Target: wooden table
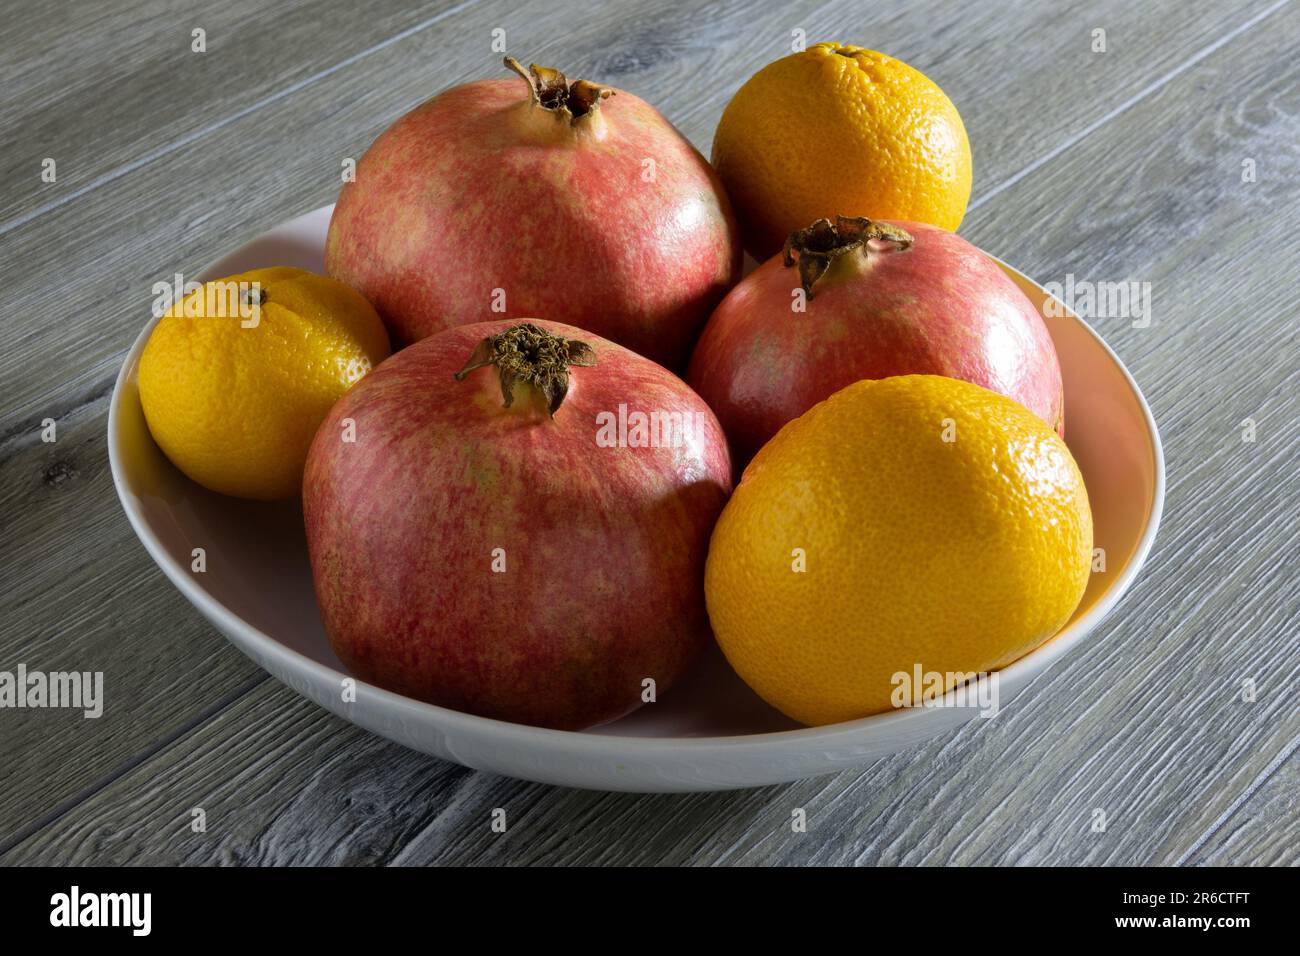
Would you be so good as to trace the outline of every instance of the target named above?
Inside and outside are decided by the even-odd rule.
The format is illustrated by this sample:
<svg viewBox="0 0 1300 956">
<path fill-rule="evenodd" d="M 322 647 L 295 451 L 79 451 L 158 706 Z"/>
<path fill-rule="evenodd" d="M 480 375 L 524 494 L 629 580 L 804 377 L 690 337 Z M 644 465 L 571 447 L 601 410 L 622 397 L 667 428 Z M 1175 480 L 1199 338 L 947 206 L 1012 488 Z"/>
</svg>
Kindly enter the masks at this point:
<svg viewBox="0 0 1300 956">
<path fill-rule="evenodd" d="M 70 711 L 0 710 L 0 863 L 562 863 L 1293 864 L 1300 862 L 1297 517 L 1297 184 L 1300 179 L 1300 7 L 1275 0 L 989 4 L 832 0 L 604 3 L 410 0 L 144 0 L 128 5 L 9 0 L 0 21 L 0 270 L 4 331 L 0 433 L 0 669 L 104 670 L 109 702 L 98 721 Z M 856 772 L 748 792 L 645 796 L 569 791 L 481 774 L 401 749 L 307 703 L 235 651 L 164 580 L 130 530 L 114 495 L 106 457 L 106 413 L 116 370 L 149 313 L 153 282 L 196 271 L 230 247 L 285 219 L 334 200 L 343 157 L 356 157 L 391 120 L 448 85 L 502 72 L 491 42 L 501 28 L 511 53 L 627 88 L 656 104 L 707 154 L 721 107 L 747 75 L 788 50 L 793 31 L 868 45 L 903 58 L 937 80 L 960 107 L 973 143 L 976 184 L 963 235 L 1040 279 L 1150 282 L 1153 321 L 1093 320 L 1144 388 L 1162 430 L 1170 479 L 1164 524 L 1143 577 L 1089 643 L 1001 716 Z M 501 837 L 488 830 L 492 808 L 508 807 L 512 828 Z M 806 808 L 807 833 L 790 832 L 793 807 Z M 43 420 L 55 421 L 57 441 L 41 441 Z"/>
</svg>

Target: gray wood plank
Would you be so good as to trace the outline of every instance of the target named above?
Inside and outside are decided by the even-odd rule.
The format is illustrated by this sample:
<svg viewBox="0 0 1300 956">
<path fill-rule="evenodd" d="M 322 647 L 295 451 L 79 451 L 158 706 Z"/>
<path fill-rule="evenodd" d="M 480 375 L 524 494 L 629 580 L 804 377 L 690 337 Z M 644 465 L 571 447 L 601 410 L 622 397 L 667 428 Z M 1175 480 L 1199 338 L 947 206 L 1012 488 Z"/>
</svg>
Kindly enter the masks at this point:
<svg viewBox="0 0 1300 956">
<path fill-rule="evenodd" d="M 59 421 L 56 443 L 37 443 L 21 455 L 0 460 L 0 565 L 3 582 L 0 627 L 0 669 L 103 671 L 105 678 L 105 715 L 88 721 L 75 711 L 0 710 L 0 760 L 5 768 L 0 794 L 0 847 L 26 825 L 151 746 L 205 708 L 262 676 L 261 671 L 221 638 L 165 579 L 136 539 L 117 504 L 107 461 L 104 411 L 101 403 L 83 408 Z"/>
<path fill-rule="evenodd" d="M 949 738 L 878 763 L 864 772 L 738 794 L 643 796 L 579 793 L 471 773 L 444 780 L 428 793 L 416 784 L 448 768 L 364 734 L 301 702 L 279 685 L 264 684 L 14 849 L 4 862 L 72 860 L 347 862 L 831 862 L 886 863 L 1175 862 L 1225 829 L 1218 821 L 1300 732 L 1292 701 L 1300 668 L 1297 583 L 1284 562 L 1300 535 L 1294 527 L 1296 380 L 1287 298 L 1298 268 L 1289 241 L 1297 131 L 1295 66 L 1282 29 L 1257 30 L 1229 44 L 981 207 L 968 228 L 973 239 L 1041 278 L 1137 279 L 1152 282 L 1157 316 L 1148 330 L 1110 319 L 1096 322 L 1142 382 L 1162 424 L 1171 479 L 1166 523 L 1147 574 L 1089 646 L 1034 684 L 1038 696 Z M 231 822 L 209 841 L 157 839 L 159 821 L 185 819 L 192 793 L 200 793 Z M 1296 816 L 1269 799 L 1278 843 L 1296 843 Z M 485 834 L 488 813 L 506 806 L 516 827 L 501 840 Z M 1240 183 L 1240 156 L 1254 156 L 1269 173 L 1253 184 Z M 1262 426 L 1256 443 L 1242 443 L 1237 423 L 1249 414 Z M 384 771 L 339 779 L 351 755 Z M 238 810 L 265 780 L 276 781 L 258 809 Z M 807 808 L 809 833 L 789 832 L 792 808 Z M 1240 681 L 1249 676 L 1259 684 L 1255 703 L 1240 701 Z M 1098 807 L 1109 817 L 1104 834 L 1089 828 Z"/>
<path fill-rule="evenodd" d="M 88 815 L 83 804 L 56 823 L 61 835 L 51 844 L 43 834 L 3 858 L 6 864 L 39 858 L 64 861 L 92 859 L 138 865 L 157 863 L 279 864 L 291 860 L 303 864 L 371 864 L 390 859 L 403 844 L 432 823 L 443 810 L 428 794 L 449 795 L 478 774 L 452 764 L 422 758 L 329 715 L 269 680 L 211 719 L 227 731 L 212 739 L 189 734 L 129 778 L 142 774 L 167 785 L 106 792 Z M 191 824 L 195 807 L 205 811 L 206 832 L 195 832 Z M 146 818 L 152 821 L 152 831 L 123 823 Z M 274 727 L 278 744 L 263 737 L 259 730 Z M 299 787 L 291 794 L 277 782 L 291 779 Z"/>
<path fill-rule="evenodd" d="M 58 321 L 28 324 L 21 342 L 0 356 L 10 398 L 0 415 L 0 444 L 45 417 L 102 395 L 146 314 L 152 283 L 179 270 L 194 273 L 243 238 L 335 198 L 342 157 L 355 156 L 394 118 L 448 84 L 500 72 L 499 59 L 489 48 L 491 28 L 505 29 L 511 50 L 622 85 L 655 103 L 706 153 L 720 111 L 740 81 L 788 48 L 792 29 L 866 41 L 914 60 L 950 91 L 974 131 L 979 197 L 1050 151 L 1059 136 L 1103 117 L 1111 104 L 1139 94 L 1191 55 L 1274 6 L 1262 0 L 1231 7 L 1208 0 L 1140 6 L 1109 0 L 1086 15 L 1068 16 L 1033 2 L 1003 8 L 963 5 L 923 6 L 894 1 L 865 9 L 849 3 L 793 3 L 757 14 L 746 0 L 717 0 L 689 13 L 667 0 L 646 0 L 549 18 L 500 0 L 483 2 L 219 129 L 219 149 L 204 138 L 177 149 L 4 235 L 8 254 L 0 267 L 7 316 L 57 314 Z M 1090 53 L 1093 25 L 1105 24 L 1113 43 L 1106 54 Z M 294 144 L 291 149 L 266 149 L 266 142 Z M 1009 45 L 1021 31 L 1034 42 Z"/>
<path fill-rule="evenodd" d="M 219 131 L 232 118 L 317 79 L 325 72 L 412 29 L 427 29 L 476 0 L 445 0 L 419 7 L 397 0 L 354 4 L 320 0 L 234 0 L 219 4 L 157 0 L 126 6 L 40 0 L 23 4 L 0 20 L 0 72 L 6 95 L 0 106 L 0 139 L 11 145 L 0 158 L 0 236 L 41 211 L 76 199 L 84 190 L 129 172 L 142 158 L 175 149 L 200 134 L 216 152 L 230 149 Z M 41 162 L 48 156 L 56 161 L 57 182 L 43 182 Z M 192 30 L 203 29 L 206 52 L 194 52 Z"/>
<path fill-rule="evenodd" d="M 1220 866 L 1300 866 L 1300 840 L 1296 840 L 1296 822 L 1300 817 L 1300 754 L 1293 748 L 1288 755 L 1245 800 L 1228 815 L 1185 860 L 1189 865 Z"/>
</svg>

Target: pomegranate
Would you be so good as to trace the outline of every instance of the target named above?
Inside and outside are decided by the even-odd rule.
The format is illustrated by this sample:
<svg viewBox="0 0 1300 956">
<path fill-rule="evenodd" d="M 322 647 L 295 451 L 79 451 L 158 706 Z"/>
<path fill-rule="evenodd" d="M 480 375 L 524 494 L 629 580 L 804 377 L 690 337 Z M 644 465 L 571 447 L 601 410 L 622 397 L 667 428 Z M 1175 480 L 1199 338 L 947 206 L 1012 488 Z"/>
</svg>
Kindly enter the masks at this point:
<svg viewBox="0 0 1300 956">
<path fill-rule="evenodd" d="M 304 511 L 312 569 L 323 620 L 336 655 L 360 679 L 408 696 L 487 717 L 571 730 L 618 718 L 671 687 L 710 636 L 703 594 L 703 570 L 709 535 L 730 491 L 730 464 L 723 430 L 705 403 L 669 371 L 615 343 L 566 325 L 538 320 L 526 324 L 484 323 L 455 327 L 427 338 L 386 360 L 336 404 L 314 439 L 304 477 Z"/>
<path fill-rule="evenodd" d="M 691 359 L 688 380 L 716 412 L 731 441 L 738 465 L 742 465 L 786 423 L 854 381 L 908 374 L 935 374 L 962 379 L 1016 399 L 1063 434 L 1063 394 L 1058 361 L 1050 335 L 1035 308 L 996 263 L 958 235 L 930 225 L 841 217 L 834 224 L 825 218 L 789 236 L 784 253 L 767 261 L 734 288 L 711 317 Z"/>
<path fill-rule="evenodd" d="M 680 371 L 710 311 L 740 276 L 741 247 L 731 209 L 719 180 L 705 159 L 652 107 L 632 94 L 580 80 L 570 83 L 562 72 L 533 66 L 528 71 L 508 56 L 505 63 L 528 82 L 506 77 L 453 87 L 406 114 L 379 136 L 359 163 L 354 181 L 343 186 L 325 244 L 327 272 L 361 291 L 374 305 L 398 340 L 408 343 L 450 326 L 511 317 L 539 316 L 580 326 Z"/>
</svg>

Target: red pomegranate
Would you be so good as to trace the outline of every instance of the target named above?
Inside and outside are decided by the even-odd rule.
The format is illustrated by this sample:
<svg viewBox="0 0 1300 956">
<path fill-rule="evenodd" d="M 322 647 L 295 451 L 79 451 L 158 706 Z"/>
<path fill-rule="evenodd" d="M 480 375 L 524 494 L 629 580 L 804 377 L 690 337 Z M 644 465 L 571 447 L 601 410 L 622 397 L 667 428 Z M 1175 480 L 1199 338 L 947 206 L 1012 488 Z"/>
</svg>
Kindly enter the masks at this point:
<svg viewBox="0 0 1300 956">
<path fill-rule="evenodd" d="M 305 519 L 316 592 L 333 649 L 350 671 L 365 681 L 421 700 L 492 718 L 572 730 L 618 718 L 671 687 L 710 635 L 703 594 L 703 567 L 710 533 L 730 490 L 730 466 L 724 433 L 709 408 L 678 377 L 624 347 L 567 325 L 539 321 L 512 326 L 508 321 L 460 326 L 431 336 L 387 359 L 337 403 L 315 437 L 303 478 Z"/>
<path fill-rule="evenodd" d="M 453 87 L 407 114 L 382 133 L 359 162 L 355 181 L 343 186 L 325 244 L 327 272 L 360 290 L 374 305 L 398 340 L 408 343 L 450 326 L 514 317 L 536 316 L 578 325 L 680 371 L 710 311 L 740 276 L 741 249 L 732 212 L 720 182 L 706 160 L 653 107 L 631 94 L 581 80 L 570 83 L 561 72 L 505 61 L 528 82 L 506 77 Z"/>
<path fill-rule="evenodd" d="M 841 217 L 834 224 L 824 219 L 790 236 L 785 253 L 766 262 L 734 288 L 711 317 L 691 359 L 688 380 L 718 414 L 741 466 L 785 424 L 840 389 L 859 380 L 907 374 L 936 374 L 962 379 L 1017 399 L 1063 434 L 1063 394 L 1058 361 L 1050 335 L 1035 308 L 996 263 L 958 235 L 930 225 Z"/>
</svg>

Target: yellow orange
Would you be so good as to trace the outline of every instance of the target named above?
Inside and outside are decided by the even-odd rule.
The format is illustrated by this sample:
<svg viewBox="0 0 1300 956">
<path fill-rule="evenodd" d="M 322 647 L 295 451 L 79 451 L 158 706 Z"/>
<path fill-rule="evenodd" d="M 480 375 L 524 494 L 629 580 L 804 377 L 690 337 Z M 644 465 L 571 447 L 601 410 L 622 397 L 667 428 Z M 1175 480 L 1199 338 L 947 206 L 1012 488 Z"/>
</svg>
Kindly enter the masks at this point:
<svg viewBox="0 0 1300 956">
<path fill-rule="evenodd" d="M 1065 443 L 1048 425 L 1015 401 L 963 381 L 936 376 L 903 376 L 851 384 L 783 428 L 753 459 L 713 532 L 706 570 L 707 607 L 717 639 L 735 670 L 757 693 L 782 712 L 806 724 L 829 724 L 890 710 L 899 673 L 972 674 L 1000 669 L 1048 640 L 1070 620 L 1091 574 L 1092 518 L 1082 476 Z M 960 681 L 945 679 L 945 692 Z"/>
<path fill-rule="evenodd" d="M 239 497 L 267 500 L 299 495 L 307 452 L 316 430 L 333 403 L 389 353 L 388 335 L 379 317 L 363 296 L 339 281 L 295 268 L 278 267 L 255 270 L 205 284 L 172 307 L 160 320 L 148 339 L 139 367 L 140 399 L 151 433 L 169 459 L 189 477 L 211 490 Z"/>
<path fill-rule="evenodd" d="M 747 250 L 761 261 L 777 252 L 792 231 L 810 226 L 815 220 L 839 215 L 926 222 L 955 232 L 963 218 L 971 191 L 971 152 L 964 125 L 953 103 L 938 85 L 902 61 L 861 47 L 836 43 L 822 43 L 769 64 L 748 80 L 727 105 L 715 135 L 712 158 L 740 218 Z"/>
</svg>

